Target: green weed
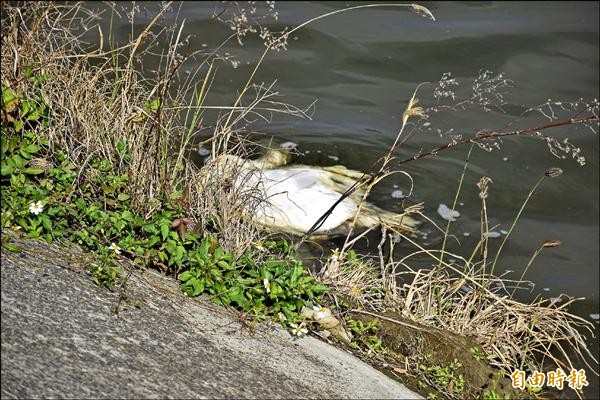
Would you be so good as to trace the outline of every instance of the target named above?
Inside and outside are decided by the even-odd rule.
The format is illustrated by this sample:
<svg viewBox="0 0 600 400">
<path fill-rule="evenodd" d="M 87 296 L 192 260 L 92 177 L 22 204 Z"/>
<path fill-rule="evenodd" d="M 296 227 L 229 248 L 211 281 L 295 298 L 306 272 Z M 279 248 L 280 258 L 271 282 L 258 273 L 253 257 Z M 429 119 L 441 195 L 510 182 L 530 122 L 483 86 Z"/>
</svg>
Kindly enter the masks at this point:
<svg viewBox="0 0 600 400">
<path fill-rule="evenodd" d="M 44 238 L 49 244 L 57 239 L 63 239 L 101 256 L 101 264 L 90 269 L 91 278 L 95 283 L 112 290 L 122 279 L 123 272 L 116 262 L 119 257 L 126 257 L 139 267 L 153 266 L 168 272 L 178 273 L 182 290 L 191 297 L 207 293 L 213 302 L 225 306 L 232 306 L 247 314 L 259 317 L 284 315 L 289 324 L 299 320 L 299 313 L 303 306 L 317 303 L 327 287 L 317 282 L 306 270 L 290 245 L 285 241 L 258 243 L 237 259 L 221 247 L 214 236 L 208 234 L 202 241 L 199 233 L 186 227 L 192 222 L 187 216 L 187 206 L 184 191 L 175 191 L 170 195 L 157 201 L 156 210 L 144 216 L 131 206 L 130 176 L 126 173 L 116 173 L 110 161 L 100 156 L 90 159 L 86 170 L 76 167 L 60 149 L 49 150 L 47 140 L 39 138 L 27 123 L 38 121 L 47 109 L 36 99 L 27 99 L 3 88 L 3 116 L 11 115 L 11 122 L 2 125 L 2 207 L 2 227 L 21 231 L 30 238 Z M 117 140 L 113 151 L 124 164 L 130 161 L 129 146 L 124 140 Z M 160 106 L 156 100 L 147 104 L 148 112 Z M 30 84 L 34 85 L 41 80 L 32 75 Z M 77 181 L 81 173 L 86 173 L 86 179 Z M 11 246 L 7 241 L 2 245 L 10 250 Z"/>
<path fill-rule="evenodd" d="M 419 364 L 419 369 L 422 375 L 429 385 L 442 393 L 446 394 L 450 397 L 453 397 L 463 392 L 465 385 L 465 381 L 462 374 L 459 373 L 459 369 L 463 367 L 459 360 L 455 359 L 448 365 L 444 366 L 435 364 L 430 364 L 428 355 L 423 356 L 423 363 Z"/>
<path fill-rule="evenodd" d="M 190 296 L 197 296 L 203 293 L 209 294 L 213 302 L 226 306 L 232 305 L 248 314 L 258 316 L 275 316 L 282 313 L 290 323 L 297 321 L 302 307 L 311 303 L 318 303 L 321 295 L 326 292 L 327 287 L 319 283 L 307 272 L 289 244 L 284 241 L 270 241 L 262 243 L 236 260 L 231 253 L 226 253 L 217 243 L 214 237 L 209 236 L 201 242 L 198 250 L 189 255 L 189 268 L 179 275 L 182 290 Z"/>
<path fill-rule="evenodd" d="M 352 343 L 355 348 L 366 347 L 367 349 L 367 355 L 370 356 L 373 354 L 384 355 L 389 352 L 382 345 L 382 339 L 377 334 L 379 330 L 379 319 L 372 319 L 365 323 L 363 321 L 350 319 L 346 322 L 348 327 L 352 333 L 354 338 Z"/>
</svg>

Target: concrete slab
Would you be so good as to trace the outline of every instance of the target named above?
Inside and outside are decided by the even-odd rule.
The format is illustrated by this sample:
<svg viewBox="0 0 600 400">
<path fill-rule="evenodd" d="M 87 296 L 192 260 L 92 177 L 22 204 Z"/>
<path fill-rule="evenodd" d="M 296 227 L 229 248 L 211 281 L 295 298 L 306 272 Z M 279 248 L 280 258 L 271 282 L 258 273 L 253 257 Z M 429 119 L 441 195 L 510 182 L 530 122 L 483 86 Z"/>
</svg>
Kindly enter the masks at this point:
<svg viewBox="0 0 600 400">
<path fill-rule="evenodd" d="M 295 339 L 279 326 L 260 325 L 252 334 L 244 329 L 233 314 L 204 300 L 191 299 L 182 294 L 175 281 L 152 271 L 132 273 L 127 285 L 129 300 L 120 303 L 119 314 L 113 312 L 120 296 L 93 284 L 85 268 L 90 259 L 65 248 L 17 238 L 10 242 L 23 248 L 21 254 L 2 250 L 1 285 L 2 320 L 1 337 L 1 398 L 46 398 L 50 397 L 91 398 L 379 398 L 417 399 L 421 397 L 353 356 L 313 337 Z M 143 304 L 138 308 L 133 306 L 137 298 Z"/>
</svg>

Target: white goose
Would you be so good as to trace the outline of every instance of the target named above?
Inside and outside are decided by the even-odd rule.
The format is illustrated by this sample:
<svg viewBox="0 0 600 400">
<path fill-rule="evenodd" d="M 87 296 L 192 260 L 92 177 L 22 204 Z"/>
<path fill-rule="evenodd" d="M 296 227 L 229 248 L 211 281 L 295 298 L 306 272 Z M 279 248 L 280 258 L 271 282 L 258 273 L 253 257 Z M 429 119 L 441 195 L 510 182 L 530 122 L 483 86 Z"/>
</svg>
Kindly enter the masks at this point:
<svg viewBox="0 0 600 400">
<path fill-rule="evenodd" d="M 341 165 L 322 167 L 299 165 L 283 167 L 287 162 L 287 153 L 270 149 L 263 157 L 257 160 L 249 160 L 230 155 L 221 156 L 218 161 L 218 165 L 232 167 L 238 169 L 236 186 L 249 190 L 258 190 L 258 198 L 263 199 L 249 212 L 254 220 L 273 231 L 304 235 L 317 221 L 363 173 L 348 169 Z M 315 235 L 337 235 L 346 233 L 364 194 L 364 189 L 360 188 L 339 203 L 319 228 L 311 234 Z M 418 223 L 409 216 L 384 210 L 366 201 L 362 207 L 356 224 L 357 228 L 370 228 L 384 223 L 409 229 L 414 228 Z"/>
</svg>

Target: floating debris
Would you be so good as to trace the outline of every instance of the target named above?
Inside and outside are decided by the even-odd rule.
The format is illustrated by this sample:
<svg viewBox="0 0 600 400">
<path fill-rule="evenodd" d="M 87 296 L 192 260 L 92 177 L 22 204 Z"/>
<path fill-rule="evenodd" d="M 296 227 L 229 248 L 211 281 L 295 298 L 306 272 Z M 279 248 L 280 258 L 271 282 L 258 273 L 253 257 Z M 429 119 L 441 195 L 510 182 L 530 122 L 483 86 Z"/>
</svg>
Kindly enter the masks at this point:
<svg viewBox="0 0 600 400">
<path fill-rule="evenodd" d="M 501 233 L 493 231 L 492 231 L 485 233 L 485 237 L 493 239 L 498 238 L 502 236 Z"/>
<path fill-rule="evenodd" d="M 501 159 L 505 162 L 508 162 L 509 158 L 508 160 L 508 157 L 504 157 Z"/>
<path fill-rule="evenodd" d="M 460 217 L 460 213 L 458 211 L 454 210 L 454 211 L 449 208 L 444 204 L 440 204 L 438 207 L 437 211 L 440 216 L 445 220 L 450 221 L 456 221 L 457 218 Z"/>
<path fill-rule="evenodd" d="M 284 149 L 285 150 L 291 150 L 297 147 L 298 145 L 297 143 L 289 141 L 285 142 L 280 144 L 280 148 Z"/>
<path fill-rule="evenodd" d="M 588 315 L 594 320 L 597 321 L 600 319 L 600 314 L 596 313 Z"/>
<path fill-rule="evenodd" d="M 500 233 L 503 235 L 507 235 L 508 233 L 508 231 L 503 229 L 499 231 L 501 232 Z"/>
<path fill-rule="evenodd" d="M 544 287 L 546 288 L 541 289 L 544 291 L 550 291 L 550 288 Z"/>
<path fill-rule="evenodd" d="M 463 232 L 463 236 L 468 237 L 472 234 L 469 232 Z"/>
<path fill-rule="evenodd" d="M 405 197 L 403 193 L 404 192 L 400 190 L 396 190 L 391 193 L 391 197 L 397 199 L 403 198 Z"/>
<path fill-rule="evenodd" d="M 202 146 L 203 145 L 199 145 L 197 151 L 198 154 L 202 157 L 203 157 L 207 156 L 211 154 L 211 150 Z"/>
<path fill-rule="evenodd" d="M 328 155 L 327 157 L 333 160 L 334 161 L 339 161 L 339 157 L 334 155 Z"/>
</svg>

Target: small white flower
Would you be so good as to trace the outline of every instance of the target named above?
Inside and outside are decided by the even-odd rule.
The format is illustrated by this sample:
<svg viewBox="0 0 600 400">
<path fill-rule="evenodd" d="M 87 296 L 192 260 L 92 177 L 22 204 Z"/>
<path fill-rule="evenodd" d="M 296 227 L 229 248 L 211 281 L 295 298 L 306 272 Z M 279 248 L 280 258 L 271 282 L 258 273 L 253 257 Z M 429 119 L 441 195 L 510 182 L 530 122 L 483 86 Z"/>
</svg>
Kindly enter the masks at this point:
<svg viewBox="0 0 600 400">
<path fill-rule="evenodd" d="M 334 262 L 338 261 L 339 257 L 339 250 L 337 247 L 336 249 L 332 251 L 332 256 L 331 254 L 330 259 L 333 263 Z"/>
<path fill-rule="evenodd" d="M 316 312 L 315 319 L 317 321 L 321 320 L 328 316 L 327 311 L 327 309 L 318 305 L 313 307 L 313 310 Z"/>
<path fill-rule="evenodd" d="M 263 284 L 266 290 L 267 294 L 271 293 L 270 292 L 270 284 L 269 280 L 265 278 L 264 280 L 263 278 Z"/>
<path fill-rule="evenodd" d="M 261 252 L 265 252 L 268 250 L 263 246 L 262 242 L 258 241 L 260 242 L 256 242 L 254 245 L 257 250 Z"/>
<path fill-rule="evenodd" d="M 117 245 L 115 243 L 111 243 L 110 247 L 109 245 L 109 250 L 113 250 L 116 254 L 121 254 L 121 248 Z"/>
<path fill-rule="evenodd" d="M 299 327 L 297 324 L 290 324 L 290 326 L 292 329 L 292 334 L 297 336 L 300 337 L 301 337 L 307 334 L 308 333 L 308 329 L 303 327 L 303 323 L 301 323 Z"/>
<path fill-rule="evenodd" d="M 37 215 L 39 215 L 43 210 L 43 205 L 41 201 L 36 201 L 38 202 L 32 203 L 29 206 L 29 210 L 32 214 Z"/>
</svg>

